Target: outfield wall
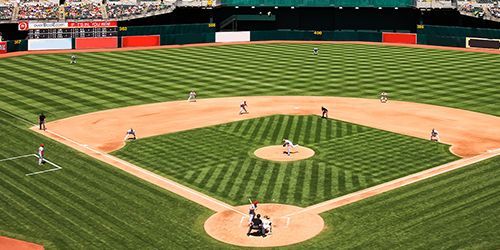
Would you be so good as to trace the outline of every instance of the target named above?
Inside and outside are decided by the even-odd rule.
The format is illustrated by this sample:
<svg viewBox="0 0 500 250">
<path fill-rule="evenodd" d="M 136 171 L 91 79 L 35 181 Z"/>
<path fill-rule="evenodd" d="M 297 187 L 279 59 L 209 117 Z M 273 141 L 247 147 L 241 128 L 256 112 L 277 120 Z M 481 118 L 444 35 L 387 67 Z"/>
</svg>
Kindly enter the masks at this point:
<svg viewBox="0 0 500 250">
<path fill-rule="evenodd" d="M 496 48 L 496 44 L 491 45 L 492 42 L 478 40 L 483 39 L 500 39 L 500 30 L 488 29 L 476 29 L 459 27 L 439 26 L 430 26 L 418 25 L 417 33 L 401 32 L 389 32 L 370 30 L 337 30 L 333 31 L 311 30 L 274 30 L 231 32 L 215 32 L 215 24 L 204 24 L 176 25 L 130 27 L 120 27 L 119 37 L 93 38 L 16 40 L 7 42 L 7 52 L 31 50 L 76 49 L 105 48 L 136 47 L 200 43 L 247 41 L 283 40 L 308 41 L 356 41 L 419 44 L 443 46 L 464 47 L 476 47 L 482 45 L 486 47 Z M 470 37 L 474 38 L 471 44 Z"/>
</svg>

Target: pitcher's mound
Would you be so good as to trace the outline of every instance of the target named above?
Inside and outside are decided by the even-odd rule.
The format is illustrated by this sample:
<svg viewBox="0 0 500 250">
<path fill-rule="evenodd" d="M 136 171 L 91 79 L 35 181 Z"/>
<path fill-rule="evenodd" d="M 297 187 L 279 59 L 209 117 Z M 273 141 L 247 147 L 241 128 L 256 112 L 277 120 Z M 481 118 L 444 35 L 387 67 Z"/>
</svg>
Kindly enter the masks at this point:
<svg viewBox="0 0 500 250">
<path fill-rule="evenodd" d="M 257 149 L 254 153 L 257 157 L 268 160 L 275 161 L 283 161 L 287 162 L 290 161 L 294 161 L 306 159 L 314 156 L 315 152 L 311 149 L 303 146 L 299 146 L 296 148 L 292 148 L 290 156 L 286 155 L 287 148 L 280 145 L 274 145 L 272 146 L 268 146 Z"/>
<path fill-rule="evenodd" d="M 283 246 L 298 243 L 309 239 L 315 236 L 321 232 L 324 226 L 324 222 L 321 216 L 304 212 L 293 215 L 303 208 L 294 206 L 278 204 L 259 204 L 256 212 L 262 216 L 267 215 L 271 218 L 273 227 L 272 234 L 265 237 L 259 236 L 255 230 L 251 236 L 247 236 L 249 219 L 247 212 L 249 205 L 236 207 L 237 211 L 229 210 L 217 213 L 212 216 L 205 222 L 204 227 L 207 233 L 214 238 L 225 243 L 241 246 L 252 247 L 272 247 Z"/>
</svg>

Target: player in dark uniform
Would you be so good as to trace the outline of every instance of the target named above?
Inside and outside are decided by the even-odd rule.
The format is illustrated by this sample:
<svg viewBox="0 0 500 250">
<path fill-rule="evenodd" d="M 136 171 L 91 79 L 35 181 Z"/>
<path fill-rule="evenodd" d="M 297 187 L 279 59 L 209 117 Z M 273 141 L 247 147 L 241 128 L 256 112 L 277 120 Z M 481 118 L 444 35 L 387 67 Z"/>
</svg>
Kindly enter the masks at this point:
<svg viewBox="0 0 500 250">
<path fill-rule="evenodd" d="M 46 117 L 42 112 L 39 116 L 39 130 L 46 130 L 45 121 L 46 123 Z"/>
<path fill-rule="evenodd" d="M 328 109 L 326 107 L 322 106 L 321 108 L 322 112 L 322 118 L 328 118 Z"/>
</svg>

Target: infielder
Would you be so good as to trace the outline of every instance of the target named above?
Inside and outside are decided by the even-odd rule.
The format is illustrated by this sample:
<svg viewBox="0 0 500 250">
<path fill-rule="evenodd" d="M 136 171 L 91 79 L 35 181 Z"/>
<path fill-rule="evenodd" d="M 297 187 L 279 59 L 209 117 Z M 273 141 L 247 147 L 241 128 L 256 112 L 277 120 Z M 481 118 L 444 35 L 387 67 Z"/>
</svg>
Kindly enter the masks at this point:
<svg viewBox="0 0 500 250">
<path fill-rule="evenodd" d="M 322 112 L 322 118 L 328 118 L 328 109 L 326 107 L 322 106 L 321 108 Z"/>
<path fill-rule="evenodd" d="M 76 64 L 77 63 L 77 59 L 76 55 L 71 55 L 71 56 L 70 60 L 71 58 L 70 64 Z"/>
<path fill-rule="evenodd" d="M 189 95 L 188 100 L 186 101 L 191 102 L 196 102 L 196 97 L 197 95 L 195 91 L 194 90 L 190 92 Z"/>
<path fill-rule="evenodd" d="M 388 100 L 388 94 L 384 91 L 380 93 L 380 102 L 382 103 L 386 103 Z"/>
<path fill-rule="evenodd" d="M 41 165 L 45 163 L 44 158 L 44 144 L 42 143 L 38 149 L 38 155 L 39 161 L 38 159 L 38 164 Z"/>
<path fill-rule="evenodd" d="M 287 153 L 289 157 L 291 154 L 291 148 L 297 148 L 299 145 L 298 144 L 294 145 L 293 142 L 287 139 L 283 139 L 283 143 L 284 141 L 283 147 L 286 147 L 287 149 L 287 151 L 283 153 Z"/>
<path fill-rule="evenodd" d="M 435 141 L 439 142 L 439 132 L 435 129 L 433 128 L 431 131 L 431 135 L 430 139 L 431 141 Z"/>
<path fill-rule="evenodd" d="M 313 55 L 318 55 L 319 53 L 319 49 L 315 47 L 314 49 L 313 47 Z"/>
<path fill-rule="evenodd" d="M 130 135 L 131 135 L 134 137 L 131 139 L 136 140 L 136 131 L 134 129 L 130 128 L 126 133 L 124 140 L 124 141 L 128 140 Z"/>
<path fill-rule="evenodd" d="M 246 108 L 249 106 L 247 105 L 246 101 L 243 101 L 240 105 L 240 109 L 239 113 L 240 115 L 244 114 L 248 114 L 249 113 Z"/>
</svg>

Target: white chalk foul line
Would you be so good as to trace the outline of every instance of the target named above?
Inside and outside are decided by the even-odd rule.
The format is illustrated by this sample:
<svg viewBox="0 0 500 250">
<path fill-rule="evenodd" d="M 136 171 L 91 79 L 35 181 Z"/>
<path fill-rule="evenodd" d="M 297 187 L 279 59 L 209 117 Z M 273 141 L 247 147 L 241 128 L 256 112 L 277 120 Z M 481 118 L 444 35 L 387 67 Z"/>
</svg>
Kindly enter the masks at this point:
<svg viewBox="0 0 500 250">
<path fill-rule="evenodd" d="M 64 136 L 50 130 L 46 130 L 46 132 L 54 135 L 70 142 L 76 145 L 89 150 L 97 154 L 132 168 L 135 170 L 152 177 L 165 183 L 185 191 L 189 193 L 202 198 L 225 208 L 233 211 L 242 215 L 245 215 L 245 213 L 239 211 L 233 207 L 218 200 L 184 186 L 166 178 L 162 176 L 158 175 L 140 167 L 118 158 L 102 152 L 91 147 L 87 145 L 82 144 Z"/>
<path fill-rule="evenodd" d="M 495 156 L 500 155 L 500 149 L 493 149 L 495 150 L 490 150 L 486 153 L 469 158 L 461 159 L 451 162 L 429 169 L 419 172 L 381 184 L 343 196 L 307 207 L 303 209 L 287 215 L 281 217 L 288 217 L 303 213 L 312 210 L 320 208 L 343 200 L 347 200 L 353 197 L 359 196 L 363 194 L 378 190 L 402 181 L 407 181 L 400 185 L 394 188 L 389 189 L 368 197 L 362 199 L 368 198 L 393 190 L 430 178 L 479 162 L 490 158 Z M 429 176 L 422 177 L 420 176 L 430 172 L 436 171 L 441 170 L 436 173 Z M 452 164 L 457 166 L 447 169 L 445 169 Z M 352 202 L 348 202 L 338 207 L 353 203 Z M 326 210 L 322 212 L 330 211 Z"/>
<path fill-rule="evenodd" d="M 53 166 L 54 168 L 46 170 L 34 172 L 26 174 L 24 175 L 26 176 L 30 176 L 45 173 L 59 170 L 63 169 L 60 166 L 46 159 L 44 159 L 44 162 L 46 162 Z M 2 159 L 1 158 L 0 162 L 9 161 L 15 160 L 18 159 L 30 157 L 34 157 L 39 158 L 39 156 L 35 154 L 26 154 L 28 155 L 24 155 L 13 157 Z"/>
<path fill-rule="evenodd" d="M 29 157 L 33 156 L 33 154 L 26 154 L 28 155 L 24 155 L 13 157 L 2 159 L 1 158 L 0 162 L 6 161 L 9 161 L 17 159 Z"/>
</svg>

